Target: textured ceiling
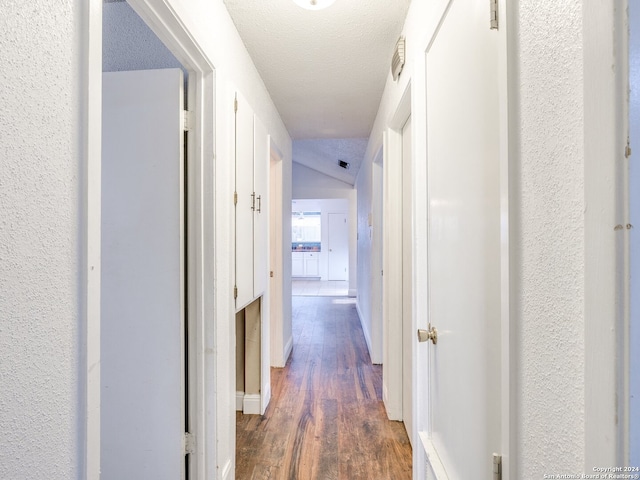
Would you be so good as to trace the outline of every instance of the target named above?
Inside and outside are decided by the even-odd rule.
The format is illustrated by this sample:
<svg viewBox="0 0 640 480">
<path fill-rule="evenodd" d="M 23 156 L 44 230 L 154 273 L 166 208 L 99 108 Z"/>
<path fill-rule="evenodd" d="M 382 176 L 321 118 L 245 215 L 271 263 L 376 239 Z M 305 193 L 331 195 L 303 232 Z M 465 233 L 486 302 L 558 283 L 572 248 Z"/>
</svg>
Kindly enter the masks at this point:
<svg viewBox="0 0 640 480">
<path fill-rule="evenodd" d="M 293 142 L 293 157 L 296 162 L 352 185 L 355 183 L 355 179 L 363 159 L 369 138 L 351 138 L 349 139 L 309 139 L 297 140 Z M 338 166 L 338 160 L 343 160 L 350 164 L 348 170 Z"/>
<path fill-rule="evenodd" d="M 294 161 L 298 162 L 353 184 L 361 159 L 345 159 L 353 164 L 348 172 L 336 171 L 334 167 L 340 157 L 362 151 L 362 139 L 369 136 L 389 71 L 391 58 L 411 0 L 336 0 L 332 6 L 320 11 L 303 9 L 290 0 L 223 0 L 294 142 Z M 299 139 L 332 139 L 321 147 L 321 142 L 300 142 Z"/>
</svg>

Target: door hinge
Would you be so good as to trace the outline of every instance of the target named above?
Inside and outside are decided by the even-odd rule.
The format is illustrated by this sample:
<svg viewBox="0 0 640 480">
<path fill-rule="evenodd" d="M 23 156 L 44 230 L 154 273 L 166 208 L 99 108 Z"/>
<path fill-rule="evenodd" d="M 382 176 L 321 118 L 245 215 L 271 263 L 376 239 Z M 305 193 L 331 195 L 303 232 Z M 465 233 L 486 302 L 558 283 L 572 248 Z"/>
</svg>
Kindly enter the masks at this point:
<svg viewBox="0 0 640 480">
<path fill-rule="evenodd" d="M 632 150 L 631 152 L 630 142 L 628 138 L 625 148 L 625 158 L 627 158 L 627 159 L 631 156 Z"/>
<path fill-rule="evenodd" d="M 193 112 L 184 109 L 183 114 L 183 130 L 185 131 L 189 131 L 193 129 Z"/>
<path fill-rule="evenodd" d="M 273 278 L 274 276 L 274 271 L 270 271 L 270 277 Z"/>
<path fill-rule="evenodd" d="M 498 0 L 490 0 L 490 29 L 498 29 Z"/>
<path fill-rule="evenodd" d="M 195 436 L 193 433 L 185 432 L 184 437 L 184 454 L 195 454 L 196 447 Z"/>
<path fill-rule="evenodd" d="M 502 480 L 502 456 L 495 453 L 493 455 L 493 480 Z"/>
<path fill-rule="evenodd" d="M 238 295 L 238 287 L 236 286 L 234 286 L 234 299 L 237 299 Z"/>
<path fill-rule="evenodd" d="M 238 110 L 238 104 L 237 95 L 236 98 L 234 100 L 234 112 L 237 112 Z"/>
<path fill-rule="evenodd" d="M 237 205 L 238 201 L 238 193 L 236 192 L 234 192 L 234 205 Z"/>
</svg>

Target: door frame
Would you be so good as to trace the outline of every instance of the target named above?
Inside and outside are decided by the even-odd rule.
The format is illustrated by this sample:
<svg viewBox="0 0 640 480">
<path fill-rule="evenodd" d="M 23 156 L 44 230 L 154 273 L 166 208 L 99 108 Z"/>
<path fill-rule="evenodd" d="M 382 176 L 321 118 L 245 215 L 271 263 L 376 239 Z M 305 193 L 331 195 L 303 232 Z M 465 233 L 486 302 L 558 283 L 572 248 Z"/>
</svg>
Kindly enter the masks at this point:
<svg viewBox="0 0 640 480">
<path fill-rule="evenodd" d="M 590 419 L 585 424 L 585 471 L 592 471 L 593 467 L 605 464 L 629 465 L 629 327 L 630 323 L 629 258 L 629 182 L 628 159 L 624 156 L 629 132 L 629 116 L 628 77 L 629 73 L 628 0 L 613 3 L 599 2 L 583 9 L 585 182 L 585 202 L 587 206 L 597 205 L 597 208 L 586 208 L 585 217 L 585 418 Z"/>
<path fill-rule="evenodd" d="M 389 420 L 403 420 L 403 384 L 402 380 L 403 336 L 402 321 L 398 329 L 397 319 L 402 319 L 402 299 L 403 295 L 402 274 L 402 194 L 402 129 L 412 112 L 412 81 L 408 82 L 384 133 L 383 146 L 383 221 L 384 227 L 383 244 L 383 400 Z M 415 135 L 412 135 L 412 147 L 416 142 Z M 412 155 L 412 169 L 415 165 L 415 156 Z M 411 296 L 415 305 L 415 289 Z M 415 314 L 411 323 L 415 327 Z M 413 357 L 413 368 L 417 364 Z M 415 386 L 415 375 L 412 382 Z M 416 209 L 412 208 L 412 216 Z"/>
<path fill-rule="evenodd" d="M 217 376 L 210 352 L 215 351 L 215 327 L 223 313 L 213 308 L 217 304 L 223 305 L 232 296 L 222 288 L 213 289 L 215 273 L 211 267 L 216 250 L 214 230 L 215 216 L 206 213 L 214 206 L 215 178 L 214 163 L 215 139 L 215 68 L 167 0 L 128 0 L 129 4 L 188 71 L 188 97 L 193 125 L 188 134 L 189 170 L 187 180 L 188 190 L 187 261 L 189 289 L 187 299 L 190 353 L 190 393 L 193 432 L 197 440 L 191 466 L 194 479 L 216 478 L 217 444 L 206 440 L 216 432 Z M 83 69 L 81 76 L 83 92 L 83 147 L 86 163 L 82 173 L 84 189 L 82 194 L 85 255 L 82 261 L 86 294 L 84 305 L 87 321 L 84 332 L 86 368 L 86 429 L 82 434 L 86 445 L 83 466 L 86 478 L 96 480 L 100 479 L 100 316 L 101 158 L 102 78 L 102 0 L 90 0 L 85 5 L 83 13 L 84 36 Z"/>
</svg>

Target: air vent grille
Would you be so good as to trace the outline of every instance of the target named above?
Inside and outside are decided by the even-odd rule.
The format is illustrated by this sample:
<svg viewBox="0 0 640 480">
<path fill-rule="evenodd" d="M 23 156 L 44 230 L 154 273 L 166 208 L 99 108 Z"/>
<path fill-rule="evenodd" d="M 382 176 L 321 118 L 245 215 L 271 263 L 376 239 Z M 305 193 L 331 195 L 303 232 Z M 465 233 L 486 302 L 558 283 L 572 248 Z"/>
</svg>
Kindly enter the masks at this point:
<svg viewBox="0 0 640 480">
<path fill-rule="evenodd" d="M 394 53 L 392 59 L 391 69 L 393 78 L 395 80 L 397 80 L 401 73 L 405 62 L 405 37 L 401 36 L 397 41 Z"/>
</svg>

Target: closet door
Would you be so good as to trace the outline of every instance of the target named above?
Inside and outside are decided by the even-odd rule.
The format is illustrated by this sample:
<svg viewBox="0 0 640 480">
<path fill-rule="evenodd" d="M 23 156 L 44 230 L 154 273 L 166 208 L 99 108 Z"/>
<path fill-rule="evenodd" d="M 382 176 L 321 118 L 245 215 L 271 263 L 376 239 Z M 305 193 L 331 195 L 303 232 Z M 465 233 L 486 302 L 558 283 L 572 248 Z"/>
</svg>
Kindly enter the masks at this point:
<svg viewBox="0 0 640 480">
<path fill-rule="evenodd" d="M 185 478 L 183 439 L 185 430 L 184 323 L 184 246 L 183 133 L 182 128 L 183 78 L 181 69 L 105 73 L 103 77 L 101 345 L 101 478 L 108 480 L 135 479 L 173 480 Z"/>
<path fill-rule="evenodd" d="M 269 237 L 268 233 L 269 215 L 268 208 L 269 204 L 268 199 L 269 165 L 270 158 L 269 151 L 269 138 L 266 129 L 260 120 L 254 116 L 254 189 L 256 196 L 256 207 L 254 211 L 254 262 L 253 293 L 256 298 L 265 292 L 267 283 L 269 259 Z"/>
<path fill-rule="evenodd" d="M 253 219 L 256 206 L 256 197 L 254 193 L 254 114 L 252 109 L 240 94 L 236 94 L 235 141 L 235 152 L 236 168 L 235 177 L 237 200 L 235 211 L 235 265 L 237 294 L 236 301 L 236 309 L 242 309 L 254 299 L 253 269 L 254 261 L 254 238 Z"/>
</svg>

